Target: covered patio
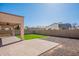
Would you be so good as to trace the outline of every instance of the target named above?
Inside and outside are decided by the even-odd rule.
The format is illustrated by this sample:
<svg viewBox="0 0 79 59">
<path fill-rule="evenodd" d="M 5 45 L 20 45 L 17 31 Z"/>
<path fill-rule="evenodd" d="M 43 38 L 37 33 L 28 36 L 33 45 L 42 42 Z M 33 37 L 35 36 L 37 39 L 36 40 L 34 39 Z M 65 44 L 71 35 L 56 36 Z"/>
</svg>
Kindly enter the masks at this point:
<svg viewBox="0 0 79 59">
<path fill-rule="evenodd" d="M 0 37 L 11 36 L 15 36 L 15 32 L 16 28 L 19 28 L 20 32 L 21 39 L 25 38 L 23 37 L 24 33 L 24 17 L 22 16 L 20 16 L 12 14 L 1 12 L 0 13 Z"/>
</svg>

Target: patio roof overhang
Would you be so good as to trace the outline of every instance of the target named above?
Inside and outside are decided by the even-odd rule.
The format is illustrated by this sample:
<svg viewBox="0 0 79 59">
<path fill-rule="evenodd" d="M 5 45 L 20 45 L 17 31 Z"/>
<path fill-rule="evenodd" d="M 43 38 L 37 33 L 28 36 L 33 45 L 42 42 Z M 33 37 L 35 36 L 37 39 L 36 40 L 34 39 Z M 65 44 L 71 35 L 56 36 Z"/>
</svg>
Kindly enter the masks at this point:
<svg viewBox="0 0 79 59">
<path fill-rule="evenodd" d="M 19 25 L 20 29 L 20 34 L 22 39 L 23 39 L 24 31 L 24 17 L 22 16 L 20 16 L 12 14 L 1 12 L 0 13 L 0 26 L 5 27 L 13 27 Z"/>
</svg>

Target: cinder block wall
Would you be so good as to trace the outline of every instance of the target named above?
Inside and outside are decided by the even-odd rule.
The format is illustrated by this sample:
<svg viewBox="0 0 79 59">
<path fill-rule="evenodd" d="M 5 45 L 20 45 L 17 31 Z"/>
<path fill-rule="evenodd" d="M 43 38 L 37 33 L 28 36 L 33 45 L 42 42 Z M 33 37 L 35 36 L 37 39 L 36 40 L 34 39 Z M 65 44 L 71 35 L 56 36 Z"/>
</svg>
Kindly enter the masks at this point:
<svg viewBox="0 0 79 59">
<path fill-rule="evenodd" d="M 45 35 L 55 36 L 66 37 L 75 38 L 79 38 L 79 30 L 36 30 L 28 29 L 27 32 L 29 33 L 33 33 Z"/>
</svg>

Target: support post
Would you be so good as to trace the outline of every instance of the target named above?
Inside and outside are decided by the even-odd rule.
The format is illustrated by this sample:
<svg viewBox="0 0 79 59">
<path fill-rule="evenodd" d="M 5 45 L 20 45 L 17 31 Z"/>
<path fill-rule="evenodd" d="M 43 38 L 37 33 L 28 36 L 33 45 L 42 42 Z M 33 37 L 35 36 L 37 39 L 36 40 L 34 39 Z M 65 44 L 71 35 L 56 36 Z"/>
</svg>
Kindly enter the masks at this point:
<svg viewBox="0 0 79 59">
<path fill-rule="evenodd" d="M 15 31 L 14 27 L 11 28 L 12 32 L 12 36 L 15 36 Z"/>
<path fill-rule="evenodd" d="M 20 33 L 21 39 L 24 39 L 24 24 L 22 22 L 20 25 Z"/>
</svg>

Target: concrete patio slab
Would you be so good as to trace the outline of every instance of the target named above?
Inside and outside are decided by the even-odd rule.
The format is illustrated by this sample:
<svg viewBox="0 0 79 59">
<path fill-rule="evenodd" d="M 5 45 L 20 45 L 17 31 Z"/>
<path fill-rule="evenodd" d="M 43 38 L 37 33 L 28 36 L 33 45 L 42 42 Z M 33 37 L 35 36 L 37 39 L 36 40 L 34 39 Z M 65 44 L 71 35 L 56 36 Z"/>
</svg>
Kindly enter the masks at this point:
<svg viewBox="0 0 79 59">
<path fill-rule="evenodd" d="M 38 39 L 34 39 L 32 40 L 24 40 L 20 42 L 13 44 L 5 46 L 0 48 L 0 55 L 3 56 L 36 56 L 41 54 L 48 50 L 57 46 L 58 45 L 60 44 L 56 43 L 44 40 Z M 17 38 L 16 39 L 17 41 Z"/>
<path fill-rule="evenodd" d="M 2 44 L 4 45 L 15 42 L 22 40 L 14 36 L 10 36 L 12 37 L 2 37 Z"/>
</svg>

